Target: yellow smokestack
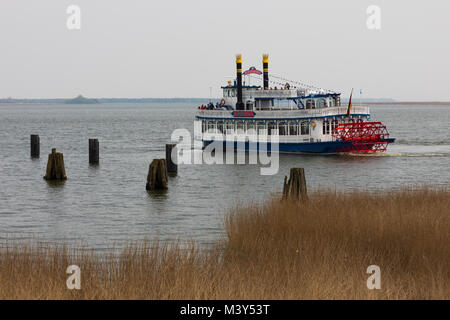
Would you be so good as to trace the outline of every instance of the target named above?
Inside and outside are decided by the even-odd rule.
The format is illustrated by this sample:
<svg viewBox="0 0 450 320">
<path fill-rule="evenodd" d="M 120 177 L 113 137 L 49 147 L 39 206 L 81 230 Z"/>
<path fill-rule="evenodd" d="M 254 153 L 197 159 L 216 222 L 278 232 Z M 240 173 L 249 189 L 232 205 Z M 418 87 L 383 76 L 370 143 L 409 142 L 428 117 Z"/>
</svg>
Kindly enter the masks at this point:
<svg viewBox="0 0 450 320">
<path fill-rule="evenodd" d="M 241 67 L 237 69 L 237 72 L 242 72 L 242 56 L 241 54 L 237 54 L 236 57 L 236 63 L 238 67 Z"/>
<path fill-rule="evenodd" d="M 265 90 L 269 89 L 269 73 L 268 69 L 269 55 L 267 54 L 263 54 L 263 87 Z"/>
<path fill-rule="evenodd" d="M 242 99 L 242 55 L 237 53 L 236 58 L 236 64 L 237 76 L 236 80 L 237 90 L 237 97 L 236 110 L 244 110 L 244 105 Z"/>
</svg>

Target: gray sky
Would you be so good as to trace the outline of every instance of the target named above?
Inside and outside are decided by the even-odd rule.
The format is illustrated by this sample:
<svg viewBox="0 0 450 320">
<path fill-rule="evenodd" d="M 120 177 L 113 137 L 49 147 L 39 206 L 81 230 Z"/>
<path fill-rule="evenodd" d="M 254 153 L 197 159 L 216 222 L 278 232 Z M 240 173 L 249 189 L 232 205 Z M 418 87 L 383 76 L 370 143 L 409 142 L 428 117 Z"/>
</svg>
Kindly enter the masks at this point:
<svg viewBox="0 0 450 320">
<path fill-rule="evenodd" d="M 450 2 L 445 0 L 412 1 L 402 0 L 239 0 L 166 0 L 162 1 L 114 0 L 2 0 L 0 4 L 0 97 L 35 98 L 71 97 L 81 94 L 90 97 L 209 97 L 209 87 L 213 87 L 213 96 L 221 95 L 220 88 L 235 72 L 234 54 L 242 52 L 244 69 L 253 65 L 261 70 L 261 53 L 270 54 L 270 73 L 340 91 L 347 97 L 351 88 L 363 89 L 363 97 L 411 100 L 450 100 L 449 76 L 450 72 L 450 43 L 448 39 L 450 28 Z M 71 3 L 81 7 L 81 30 L 68 30 L 66 9 Z M 369 30 L 366 25 L 368 6 L 373 4 L 381 7 L 381 30 Z"/>
</svg>

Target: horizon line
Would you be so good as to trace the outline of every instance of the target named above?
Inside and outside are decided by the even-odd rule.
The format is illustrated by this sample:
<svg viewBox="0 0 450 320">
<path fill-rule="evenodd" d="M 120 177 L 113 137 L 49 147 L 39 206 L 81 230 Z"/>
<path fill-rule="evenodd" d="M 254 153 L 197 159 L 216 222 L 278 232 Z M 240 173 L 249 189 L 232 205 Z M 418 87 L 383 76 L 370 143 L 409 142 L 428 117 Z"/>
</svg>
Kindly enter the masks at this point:
<svg viewBox="0 0 450 320">
<path fill-rule="evenodd" d="M 138 97 L 110 97 L 92 98 L 82 97 L 88 100 L 128 100 L 132 101 L 159 100 L 187 100 L 196 101 L 203 100 L 207 101 L 212 100 L 220 100 L 222 97 L 211 97 L 213 98 L 205 97 Z M 375 103 L 393 103 L 397 104 L 402 103 L 439 103 L 450 104 L 450 100 L 436 100 L 432 99 L 424 100 L 420 99 L 411 100 L 407 100 L 391 98 L 359 98 L 359 97 L 354 100 L 357 101 L 369 101 Z M 30 102 L 63 102 L 73 100 L 79 97 L 79 96 L 72 98 L 16 98 L 10 97 L 0 98 L 0 103 Z M 343 98 L 342 101 L 348 101 L 348 98 Z"/>
</svg>

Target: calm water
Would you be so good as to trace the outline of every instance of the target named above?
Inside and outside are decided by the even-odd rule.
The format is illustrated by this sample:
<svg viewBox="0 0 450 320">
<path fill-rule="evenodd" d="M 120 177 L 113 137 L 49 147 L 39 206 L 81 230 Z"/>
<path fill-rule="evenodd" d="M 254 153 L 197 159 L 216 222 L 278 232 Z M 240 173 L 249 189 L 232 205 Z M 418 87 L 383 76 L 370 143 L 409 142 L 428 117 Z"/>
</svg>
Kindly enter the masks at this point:
<svg viewBox="0 0 450 320">
<path fill-rule="evenodd" d="M 153 158 L 164 157 L 164 145 L 169 142 L 171 132 L 178 127 L 193 130 L 194 105 L 169 103 L 142 104 L 62 105 L 0 105 L 0 237 L 33 238 L 52 241 L 59 240 L 81 242 L 99 249 L 122 244 L 126 241 L 157 237 L 161 239 L 194 239 L 207 243 L 221 236 L 224 212 L 238 201 L 261 201 L 275 191 L 280 191 L 283 179 L 291 167 L 305 167 L 309 188 L 330 187 L 342 190 L 394 188 L 419 184 L 448 185 L 450 178 L 450 106 L 372 106 L 372 118 L 384 122 L 398 142 L 388 148 L 388 153 L 381 157 L 307 156 L 281 156 L 279 174 L 272 176 L 261 176 L 257 165 L 184 165 L 179 167 L 179 175 L 169 179 L 169 190 L 166 194 L 153 195 L 146 192 L 145 187 L 148 166 Z M 60 185 L 48 184 L 43 178 L 48 154 L 53 146 L 64 153 L 68 181 Z M 99 138 L 101 151 L 99 166 L 89 166 L 88 161 L 88 138 Z M 31 133 L 39 134 L 41 139 L 41 159 L 29 159 Z"/>
</svg>

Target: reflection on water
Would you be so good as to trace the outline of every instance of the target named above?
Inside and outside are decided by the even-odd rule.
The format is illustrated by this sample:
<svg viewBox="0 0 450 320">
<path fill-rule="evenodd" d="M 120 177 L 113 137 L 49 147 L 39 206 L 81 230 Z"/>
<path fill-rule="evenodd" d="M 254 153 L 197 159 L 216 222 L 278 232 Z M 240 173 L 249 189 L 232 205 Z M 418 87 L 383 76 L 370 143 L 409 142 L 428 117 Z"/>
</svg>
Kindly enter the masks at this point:
<svg viewBox="0 0 450 320">
<path fill-rule="evenodd" d="M 167 198 L 168 190 L 149 190 L 151 191 L 147 191 L 148 195 L 153 199 L 157 201 L 165 201 Z"/>
<path fill-rule="evenodd" d="M 194 105 L 173 104 L 144 104 L 60 105 L 0 105 L 0 182 L 0 237 L 10 234 L 22 237 L 56 240 L 83 241 L 100 249 L 137 239 L 192 239 L 208 242 L 223 236 L 223 217 L 227 210 L 239 202 L 264 201 L 274 192 L 281 192 L 284 175 L 288 175 L 290 167 L 305 167 L 309 190 L 321 187 L 342 190 L 395 188 L 425 183 L 447 186 L 450 176 L 450 108 L 443 106 L 377 106 L 372 108 L 373 119 L 386 123 L 392 136 L 399 142 L 390 146 L 384 156 L 307 156 L 281 155 L 279 161 L 280 171 L 274 176 L 261 176 L 259 165 L 179 165 L 177 176 L 169 176 L 169 190 L 165 192 L 146 192 L 145 187 L 149 164 L 152 159 L 165 157 L 165 145 L 174 129 L 185 128 L 193 131 Z M 47 155 L 53 147 L 63 152 L 68 180 L 63 182 L 46 182 L 43 178 L 47 161 Z M 88 138 L 98 138 L 100 143 L 100 165 L 88 165 Z M 40 133 L 41 145 L 41 159 L 31 159 L 29 153 L 30 133 Z"/>
<path fill-rule="evenodd" d="M 65 184 L 66 180 L 48 180 L 44 179 L 44 180 L 47 184 L 50 189 L 59 188 L 63 187 Z"/>
</svg>

